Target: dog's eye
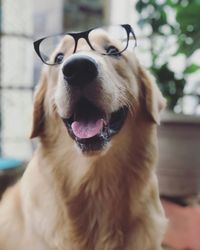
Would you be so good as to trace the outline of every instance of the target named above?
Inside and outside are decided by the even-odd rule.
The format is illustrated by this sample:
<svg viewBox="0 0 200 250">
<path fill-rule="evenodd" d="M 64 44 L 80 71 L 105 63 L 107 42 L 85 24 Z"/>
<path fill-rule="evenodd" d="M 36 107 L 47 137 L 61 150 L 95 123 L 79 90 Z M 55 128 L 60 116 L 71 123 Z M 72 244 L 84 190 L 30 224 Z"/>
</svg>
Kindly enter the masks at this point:
<svg viewBox="0 0 200 250">
<path fill-rule="evenodd" d="M 64 54 L 62 53 L 58 53 L 55 58 L 54 61 L 54 63 L 58 64 L 62 63 L 62 62 L 64 58 Z"/>
<path fill-rule="evenodd" d="M 119 51 L 116 47 L 111 45 L 112 46 L 110 46 L 106 48 L 106 52 L 108 55 L 119 56 L 120 56 L 120 52 Z"/>
</svg>

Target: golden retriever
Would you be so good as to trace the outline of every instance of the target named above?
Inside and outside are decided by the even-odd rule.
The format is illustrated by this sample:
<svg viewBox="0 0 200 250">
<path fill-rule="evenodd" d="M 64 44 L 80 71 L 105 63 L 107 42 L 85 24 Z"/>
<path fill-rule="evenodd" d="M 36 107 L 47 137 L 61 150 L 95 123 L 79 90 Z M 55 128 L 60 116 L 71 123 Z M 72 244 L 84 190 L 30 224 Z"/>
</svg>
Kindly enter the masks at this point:
<svg viewBox="0 0 200 250">
<path fill-rule="evenodd" d="M 166 103 L 158 88 L 150 76 L 139 63 L 132 50 L 128 49 L 117 56 L 104 56 L 91 49 L 84 39 L 80 39 L 75 53 L 69 55 L 65 50 L 65 58 L 61 64 L 54 66 L 45 66 L 34 99 L 33 125 L 31 137 L 39 137 L 39 145 L 22 178 L 17 184 L 6 191 L 0 204 L 0 250 L 160 250 L 165 229 L 166 219 L 159 198 L 157 179 L 155 173 L 155 166 L 157 158 L 157 139 L 156 128 L 159 121 L 159 113 Z M 115 50 L 118 45 L 106 34 L 97 33 L 93 39 L 99 48 L 105 40 L 109 40 Z M 65 38 L 59 46 L 65 47 L 67 42 Z"/>
</svg>

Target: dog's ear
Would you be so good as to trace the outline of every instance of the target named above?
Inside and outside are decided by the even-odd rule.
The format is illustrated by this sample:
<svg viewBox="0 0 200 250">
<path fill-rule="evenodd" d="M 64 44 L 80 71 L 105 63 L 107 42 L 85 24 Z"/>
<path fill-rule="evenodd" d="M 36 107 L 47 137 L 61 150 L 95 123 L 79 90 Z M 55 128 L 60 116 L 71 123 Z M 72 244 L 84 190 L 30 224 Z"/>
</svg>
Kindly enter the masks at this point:
<svg viewBox="0 0 200 250">
<path fill-rule="evenodd" d="M 37 137 L 42 131 L 44 124 L 44 99 L 47 87 L 47 78 L 45 72 L 42 72 L 42 74 L 34 95 L 33 113 L 32 124 L 32 128 L 30 136 L 31 139 Z"/>
<path fill-rule="evenodd" d="M 147 112 L 155 123 L 160 124 L 160 119 L 159 114 L 162 109 L 166 106 L 166 101 L 164 97 L 162 96 L 161 92 L 158 87 L 153 78 L 141 65 L 139 65 L 138 70 L 138 76 L 142 85 L 142 95 L 144 99 L 145 107 L 145 108 Z"/>
</svg>

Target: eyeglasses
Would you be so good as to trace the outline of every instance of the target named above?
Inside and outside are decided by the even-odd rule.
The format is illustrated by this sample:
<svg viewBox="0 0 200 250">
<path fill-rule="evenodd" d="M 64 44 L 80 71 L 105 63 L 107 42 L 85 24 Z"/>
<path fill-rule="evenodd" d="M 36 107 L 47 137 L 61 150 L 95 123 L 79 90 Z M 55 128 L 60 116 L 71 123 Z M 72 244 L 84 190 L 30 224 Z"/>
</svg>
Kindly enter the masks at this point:
<svg viewBox="0 0 200 250">
<path fill-rule="evenodd" d="M 96 28 L 90 29 L 86 31 L 82 32 L 72 32 L 61 34 L 49 36 L 40 39 L 34 42 L 34 48 L 37 54 L 41 58 L 42 62 L 48 65 L 57 65 L 62 63 L 66 54 L 69 55 L 75 53 L 78 45 L 79 39 L 83 38 L 88 44 L 90 49 L 99 53 L 103 55 L 115 56 L 119 56 L 123 52 L 130 46 L 134 48 L 137 44 L 135 34 L 132 28 L 129 24 L 124 24 L 122 25 L 113 25 Z"/>
</svg>

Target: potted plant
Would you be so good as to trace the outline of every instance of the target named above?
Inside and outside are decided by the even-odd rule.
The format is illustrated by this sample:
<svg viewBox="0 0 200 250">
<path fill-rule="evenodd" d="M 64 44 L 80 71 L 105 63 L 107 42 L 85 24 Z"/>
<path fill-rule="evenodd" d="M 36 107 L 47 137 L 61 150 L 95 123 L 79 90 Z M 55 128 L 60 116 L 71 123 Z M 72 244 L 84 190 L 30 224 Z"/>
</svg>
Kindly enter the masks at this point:
<svg viewBox="0 0 200 250">
<path fill-rule="evenodd" d="M 200 47 L 199 45 L 200 31 L 199 25 L 200 21 L 199 8 L 200 10 L 200 1 L 196 0 L 191 1 L 183 0 L 171 1 L 173 0 L 154 1 L 138 0 L 136 7 L 139 14 L 138 24 L 147 36 L 148 44 L 151 56 L 150 65 L 150 69 L 156 78 L 159 86 L 163 94 L 167 100 L 168 107 L 167 112 L 163 113 L 161 125 L 158 132 L 159 138 L 159 142 L 160 158 L 158 164 L 158 172 L 161 195 L 170 196 L 183 196 L 199 194 L 200 190 L 200 118 L 197 114 L 199 106 L 200 95 L 197 90 L 200 85 L 200 81 L 192 83 L 191 78 L 200 71 L 200 66 L 195 61 L 195 55 Z M 189 112 L 194 114 L 184 114 Z M 194 103 L 193 108 L 191 103 Z"/>
</svg>

